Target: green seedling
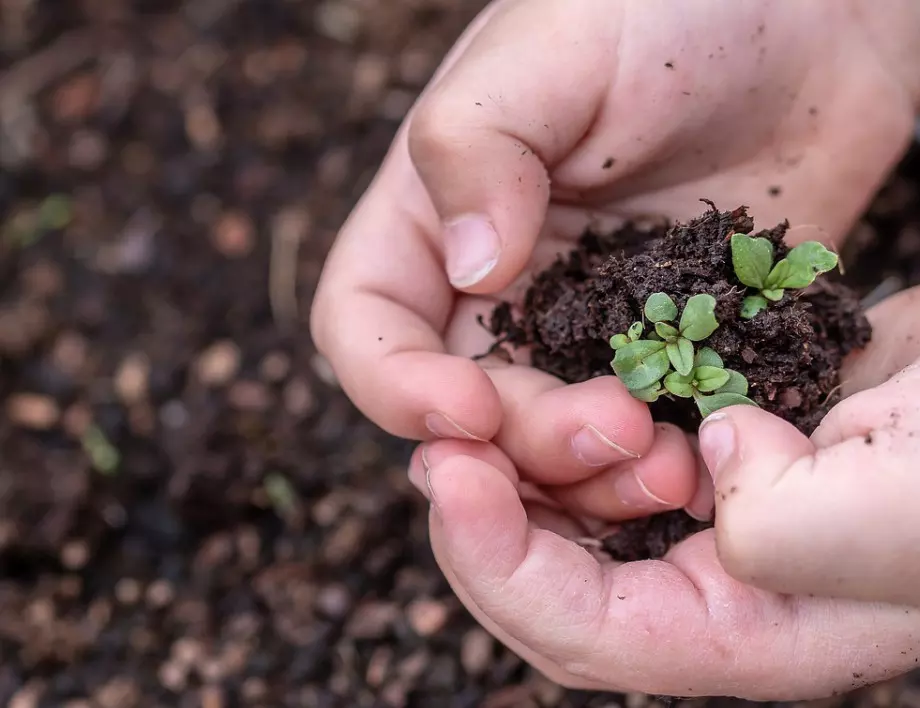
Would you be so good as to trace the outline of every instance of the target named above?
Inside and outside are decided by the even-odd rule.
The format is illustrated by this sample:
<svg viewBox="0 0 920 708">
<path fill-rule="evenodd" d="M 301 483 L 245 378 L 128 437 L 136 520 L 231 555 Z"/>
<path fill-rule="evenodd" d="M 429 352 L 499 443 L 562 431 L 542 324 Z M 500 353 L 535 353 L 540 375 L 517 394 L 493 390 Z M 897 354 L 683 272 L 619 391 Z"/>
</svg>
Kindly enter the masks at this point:
<svg viewBox="0 0 920 708">
<path fill-rule="evenodd" d="M 738 372 L 725 368 L 722 359 L 712 348 L 703 347 L 696 352 L 693 345 L 708 338 L 719 326 L 714 314 L 716 302 L 712 296 L 704 294 L 692 296 L 688 301 L 677 325 L 678 307 L 666 293 L 654 293 L 648 298 L 643 311 L 645 319 L 655 325 L 646 339 L 641 339 L 645 329 L 643 322 L 635 322 L 625 334 L 613 335 L 609 344 L 616 352 L 611 365 L 633 397 L 651 404 L 663 396 L 693 399 L 704 418 L 720 408 L 738 404 L 757 405 L 747 397 L 748 381 Z"/>
<path fill-rule="evenodd" d="M 704 417 L 721 408 L 733 405 L 757 405 L 747 397 L 748 383 L 745 377 L 737 371 L 725 368 L 721 358 L 712 348 L 704 347 L 695 356 L 693 369 L 690 374 L 684 375 L 676 371 L 669 373 L 664 380 L 664 388 L 668 393 L 681 398 L 692 398 Z"/>
<path fill-rule="evenodd" d="M 838 257 L 818 242 L 805 242 L 790 250 L 786 257 L 774 264 L 774 248 L 772 242 L 765 238 L 752 237 L 744 234 L 736 233 L 731 236 L 732 261 L 735 274 L 744 285 L 757 290 L 757 294 L 747 296 L 742 302 L 741 317 L 750 320 L 768 307 L 770 302 L 779 302 L 787 289 L 800 289 L 811 285 L 818 275 L 828 272 L 837 266 Z"/>
<path fill-rule="evenodd" d="M 644 307 L 644 317 L 655 326 L 647 339 L 639 339 L 645 329 L 641 322 L 634 323 L 626 335 L 615 335 L 609 342 L 616 351 L 613 366 L 615 372 L 631 390 L 645 389 L 661 379 L 671 366 L 679 373 L 687 375 L 693 370 L 694 344 L 709 337 L 719 326 L 714 314 L 716 300 L 710 295 L 702 294 L 693 296 L 687 301 L 677 326 L 678 307 L 666 293 L 654 293 L 648 299 Z"/>
</svg>

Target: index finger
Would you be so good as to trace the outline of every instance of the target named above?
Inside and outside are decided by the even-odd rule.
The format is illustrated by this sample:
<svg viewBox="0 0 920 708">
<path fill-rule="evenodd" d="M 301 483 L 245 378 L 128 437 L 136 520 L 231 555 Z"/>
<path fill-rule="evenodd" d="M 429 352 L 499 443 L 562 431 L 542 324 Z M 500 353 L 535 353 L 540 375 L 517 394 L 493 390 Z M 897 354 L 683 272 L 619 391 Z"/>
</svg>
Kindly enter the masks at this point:
<svg viewBox="0 0 920 708">
<path fill-rule="evenodd" d="M 343 227 L 327 259 L 313 303 L 310 320 L 311 335 L 317 348 L 329 361 L 344 391 L 358 408 L 377 425 L 396 436 L 414 439 L 437 437 L 489 439 L 497 432 L 501 417 L 501 401 L 489 378 L 473 360 L 447 354 L 442 334 L 450 316 L 456 294 L 448 282 L 441 258 L 427 235 L 439 229 L 438 217 L 408 158 L 406 120 L 375 180 Z M 491 5 L 473 22 L 442 64 L 432 84 L 447 70 L 503 2 Z"/>
</svg>

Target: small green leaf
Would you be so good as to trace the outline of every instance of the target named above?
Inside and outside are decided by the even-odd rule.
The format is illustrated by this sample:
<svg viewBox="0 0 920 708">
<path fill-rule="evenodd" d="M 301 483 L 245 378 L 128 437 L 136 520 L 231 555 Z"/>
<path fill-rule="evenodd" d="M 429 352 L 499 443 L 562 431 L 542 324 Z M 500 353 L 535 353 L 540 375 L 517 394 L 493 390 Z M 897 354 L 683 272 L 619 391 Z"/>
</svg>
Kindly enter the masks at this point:
<svg viewBox="0 0 920 708">
<path fill-rule="evenodd" d="M 610 337 L 609 343 L 612 349 L 616 350 L 621 348 L 627 345 L 630 341 L 626 334 L 617 334 Z"/>
<path fill-rule="evenodd" d="M 775 264 L 767 277 L 763 290 L 768 290 L 780 288 L 780 284 L 788 277 L 792 270 L 792 264 L 785 258 Z"/>
<path fill-rule="evenodd" d="M 784 289 L 766 289 L 762 291 L 762 296 L 771 301 L 776 302 L 781 300 L 784 294 Z"/>
<path fill-rule="evenodd" d="M 642 334 L 644 330 L 644 325 L 640 322 L 634 322 L 629 328 L 627 333 L 629 340 L 633 342 L 637 341 Z"/>
<path fill-rule="evenodd" d="M 703 417 L 707 417 L 716 411 L 723 408 L 736 405 L 751 405 L 757 407 L 756 403 L 745 396 L 734 393 L 715 393 L 715 394 L 704 396 L 696 396 L 695 400 L 698 408 Z"/>
<path fill-rule="evenodd" d="M 677 307 L 671 297 L 661 291 L 650 295 L 646 302 L 644 309 L 645 317 L 650 321 L 654 323 L 666 321 L 672 321 L 676 319 L 678 312 Z"/>
<path fill-rule="evenodd" d="M 669 324 L 662 322 L 655 323 L 655 331 L 663 340 L 668 341 L 676 340 L 680 336 L 680 332 L 676 328 Z"/>
<path fill-rule="evenodd" d="M 694 366 L 708 366 L 722 368 L 723 364 L 722 358 L 711 347 L 702 347 L 697 353 L 694 362 Z"/>
<path fill-rule="evenodd" d="M 684 308 L 680 322 L 680 331 L 682 336 L 692 341 L 700 341 L 711 335 L 719 326 L 714 314 L 716 303 L 715 298 L 707 294 L 699 294 L 691 297 Z"/>
<path fill-rule="evenodd" d="M 648 403 L 654 403 L 664 393 L 660 381 L 656 381 L 652 386 L 642 389 L 634 390 L 630 392 L 633 397 L 641 401 Z"/>
<path fill-rule="evenodd" d="M 773 261 L 773 244 L 768 239 L 751 237 L 744 234 L 736 233 L 731 238 L 732 262 L 735 273 L 738 278 L 744 285 L 760 289 L 764 287 Z"/>
<path fill-rule="evenodd" d="M 802 264 L 807 264 L 817 274 L 822 274 L 834 269 L 838 264 L 838 256 L 826 248 L 823 244 L 813 241 L 801 243 L 791 250 L 786 257 L 795 268 Z"/>
<path fill-rule="evenodd" d="M 718 390 L 729 381 L 730 377 L 729 373 L 724 369 L 719 367 L 703 366 L 699 366 L 694 371 L 694 376 L 696 383 L 696 388 L 700 391 L 706 393 L 712 392 Z"/>
<path fill-rule="evenodd" d="M 838 263 L 838 256 L 831 252 L 818 242 L 806 242 L 792 249 L 784 260 L 788 263 L 788 270 L 781 279 L 777 279 L 773 287 L 801 289 L 811 285 L 817 276 L 833 269 Z"/>
<path fill-rule="evenodd" d="M 741 310 L 741 317 L 744 319 L 751 319 L 768 307 L 768 301 L 761 295 L 753 295 L 744 298 Z"/>
<path fill-rule="evenodd" d="M 749 389 L 748 381 L 743 375 L 736 371 L 728 369 L 724 369 L 729 375 L 729 380 L 716 391 L 718 393 L 733 393 L 746 396 Z"/>
<path fill-rule="evenodd" d="M 623 382 L 630 391 L 640 390 L 650 386 L 663 377 L 670 367 L 669 359 L 665 350 L 665 343 L 645 340 L 641 340 L 631 343 L 617 350 L 612 365 L 614 372 Z"/>
<path fill-rule="evenodd" d="M 667 354 L 671 364 L 677 373 L 684 375 L 689 375 L 693 370 L 693 365 L 694 351 L 693 344 L 687 339 L 681 337 L 674 342 L 669 342 L 666 347 Z"/>
<path fill-rule="evenodd" d="M 678 372 L 672 372 L 664 378 L 664 385 L 666 390 L 676 396 L 683 398 L 691 398 L 694 394 L 694 388 L 692 384 L 692 377 L 679 374 Z"/>
</svg>

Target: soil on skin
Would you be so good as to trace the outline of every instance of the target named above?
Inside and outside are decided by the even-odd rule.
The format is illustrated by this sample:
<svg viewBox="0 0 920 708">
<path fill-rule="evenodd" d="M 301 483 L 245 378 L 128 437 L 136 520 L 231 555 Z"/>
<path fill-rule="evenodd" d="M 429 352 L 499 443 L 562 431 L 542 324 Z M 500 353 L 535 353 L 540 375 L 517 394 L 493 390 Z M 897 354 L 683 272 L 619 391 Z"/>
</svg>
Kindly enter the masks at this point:
<svg viewBox="0 0 920 708">
<path fill-rule="evenodd" d="M 671 296 L 681 310 L 689 297 L 704 292 L 717 298 L 716 317 L 720 326 L 704 343 L 720 354 L 726 367 L 740 372 L 749 380 L 749 396 L 763 408 L 810 434 L 839 396 L 839 371 L 845 355 L 868 344 L 872 333 L 855 290 L 822 277 L 808 290 L 789 294 L 750 321 L 738 316 L 747 289 L 734 277 L 729 237 L 738 232 L 771 239 L 777 261 L 786 255 L 786 223 L 757 233 L 744 207 L 722 212 L 709 203 L 709 209 L 695 220 L 643 233 L 631 226 L 606 236 L 586 232 L 575 250 L 536 276 L 517 318 L 508 303 L 496 307 L 490 326 L 500 345 L 529 346 L 534 366 L 571 383 L 612 374 L 610 363 L 613 353 L 607 341 L 612 335 L 626 332 L 631 323 L 642 319 L 642 307 L 651 293 L 664 292 Z M 684 512 L 675 512 L 624 525 L 604 543 L 607 551 L 619 561 L 660 557 L 675 543 L 708 525 L 692 521 Z M 650 406 L 654 418 L 693 432 L 702 418 L 691 399 L 663 398 Z"/>
</svg>

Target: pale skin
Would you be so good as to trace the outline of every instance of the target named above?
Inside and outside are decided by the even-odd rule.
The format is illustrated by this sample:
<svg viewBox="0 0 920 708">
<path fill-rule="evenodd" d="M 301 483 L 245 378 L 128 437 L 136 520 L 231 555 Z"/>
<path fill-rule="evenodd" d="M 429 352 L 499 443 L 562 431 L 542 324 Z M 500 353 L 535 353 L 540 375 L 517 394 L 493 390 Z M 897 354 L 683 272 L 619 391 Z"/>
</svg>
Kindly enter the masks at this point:
<svg viewBox="0 0 920 708">
<path fill-rule="evenodd" d="M 571 386 L 528 366 L 524 355 L 513 364 L 471 361 L 491 343 L 475 319 L 500 298 L 520 298 L 522 285 L 591 224 L 612 226 L 634 217 L 690 218 L 702 212 L 701 196 L 726 209 L 745 203 L 760 227 L 791 221 L 790 243 L 814 238 L 837 245 L 909 143 L 920 98 L 920 4 L 913 1 L 820 1 L 506 0 L 494 4 L 471 25 L 405 122 L 381 170 L 340 234 L 318 288 L 311 320 L 312 334 L 350 397 L 372 420 L 393 434 L 423 441 L 413 458 L 409 476 L 431 501 L 430 532 L 437 560 L 461 600 L 489 631 L 551 678 L 570 686 L 679 695 L 727 695 L 766 700 L 816 698 L 902 673 L 920 661 L 920 527 L 913 509 L 920 490 L 915 461 L 920 449 L 920 369 L 908 368 L 920 355 L 920 291 L 901 293 L 870 313 L 877 333 L 869 349 L 846 364 L 845 398 L 810 439 L 767 413 L 745 407 L 725 410 L 702 427 L 698 439 L 652 422 L 650 412 L 610 376 Z M 660 561 L 618 565 L 599 561 L 573 539 L 618 521 L 677 507 L 707 519 L 716 505 L 716 528 L 690 537 Z"/>
</svg>

